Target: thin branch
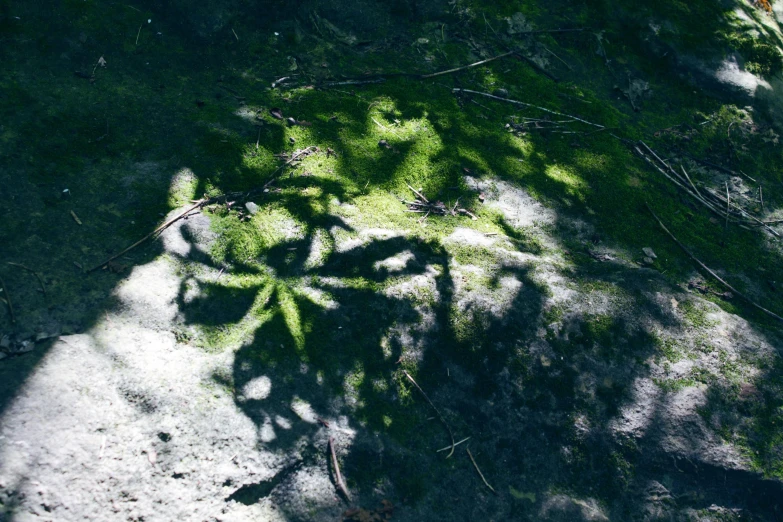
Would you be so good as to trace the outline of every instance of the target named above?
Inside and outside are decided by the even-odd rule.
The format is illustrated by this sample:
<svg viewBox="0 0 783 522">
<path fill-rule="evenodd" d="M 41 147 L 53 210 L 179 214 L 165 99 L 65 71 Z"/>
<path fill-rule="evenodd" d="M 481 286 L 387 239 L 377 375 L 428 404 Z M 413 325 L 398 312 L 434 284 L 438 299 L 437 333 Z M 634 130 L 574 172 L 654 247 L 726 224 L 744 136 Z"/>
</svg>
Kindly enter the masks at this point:
<svg viewBox="0 0 783 522">
<path fill-rule="evenodd" d="M 531 104 L 497 96 L 488 93 L 459 88 L 455 88 L 451 90 L 454 93 L 462 92 L 484 96 L 493 99 L 516 105 L 538 109 L 548 113 L 571 118 L 586 124 L 603 129 L 603 125 L 596 124 L 572 115 L 555 111 Z"/>
<path fill-rule="evenodd" d="M 206 201 L 204 200 L 199 200 L 196 204 L 189 208 L 185 211 L 161 225 L 138 241 L 131 245 L 97 265 L 86 271 L 89 273 L 99 269 L 143 243 L 156 234 L 164 230 L 179 220 L 192 211 L 202 207 Z"/>
<path fill-rule="evenodd" d="M 455 443 L 455 447 L 471 439 L 473 437 L 467 437 Z M 448 446 L 435 451 L 437 453 L 452 449 L 451 448 L 451 446 Z"/>
<path fill-rule="evenodd" d="M 328 442 L 329 448 L 331 455 L 333 468 L 335 473 L 335 481 L 337 486 L 339 490 L 344 496 L 347 501 L 350 501 L 350 496 L 341 474 L 336 454 L 334 447 L 334 441 L 333 437 L 330 437 Z"/>
<path fill-rule="evenodd" d="M 250 192 L 237 192 L 229 193 L 207 199 L 196 200 L 193 206 L 164 223 L 135 243 L 88 270 L 87 273 L 95 271 L 140 245 L 152 237 L 161 232 L 193 211 L 202 208 L 207 205 L 225 200 L 230 197 L 238 197 L 244 195 L 248 196 L 257 192 L 261 192 L 276 180 L 275 175 L 282 169 L 296 161 L 305 155 L 317 151 L 318 147 L 310 146 L 294 155 L 287 161 L 272 172 L 270 179 L 260 188 Z"/>
<path fill-rule="evenodd" d="M 563 28 L 559 29 L 538 30 L 522 31 L 515 34 L 533 34 L 555 33 L 578 32 L 582 32 L 590 29 L 588 28 Z"/>
<path fill-rule="evenodd" d="M 36 272 L 25 265 L 13 262 L 7 262 L 8 265 L 15 266 L 23 269 L 33 274 L 36 278 L 40 284 L 42 293 L 46 296 L 46 289 L 43 281 L 41 277 Z"/>
<path fill-rule="evenodd" d="M 508 56 L 515 53 L 515 51 L 511 51 L 500 55 L 473 63 L 471 64 L 456 68 L 420 76 L 421 79 L 426 79 L 460 71 L 491 62 L 498 59 Z"/>
<path fill-rule="evenodd" d="M 413 384 L 419 391 L 423 396 L 436 413 L 442 423 L 446 428 L 448 432 L 451 439 L 451 448 L 449 453 L 446 458 L 448 459 L 453 455 L 455 446 L 456 446 L 454 437 L 451 428 L 434 404 L 423 390 L 410 375 L 407 371 L 403 370 L 403 372 L 405 375 Z"/>
<path fill-rule="evenodd" d="M 661 227 L 690 258 L 733 293 L 738 296 L 752 306 L 758 309 L 768 315 L 782 322 L 783 322 L 783 317 L 776 314 L 759 305 L 743 294 L 735 289 L 735 288 L 725 281 L 697 258 L 667 229 L 663 223 L 654 212 L 647 202 L 645 203 L 646 207 Z"/>
<path fill-rule="evenodd" d="M 419 197 L 426 203 L 429 203 L 429 200 L 418 191 L 412 187 L 408 184 L 406 184 L 410 190 L 416 194 Z"/>
<path fill-rule="evenodd" d="M 489 484 L 482 473 L 468 448 L 466 446 L 466 451 L 470 459 L 483 482 L 493 493 L 497 494 L 493 487 Z"/>
</svg>

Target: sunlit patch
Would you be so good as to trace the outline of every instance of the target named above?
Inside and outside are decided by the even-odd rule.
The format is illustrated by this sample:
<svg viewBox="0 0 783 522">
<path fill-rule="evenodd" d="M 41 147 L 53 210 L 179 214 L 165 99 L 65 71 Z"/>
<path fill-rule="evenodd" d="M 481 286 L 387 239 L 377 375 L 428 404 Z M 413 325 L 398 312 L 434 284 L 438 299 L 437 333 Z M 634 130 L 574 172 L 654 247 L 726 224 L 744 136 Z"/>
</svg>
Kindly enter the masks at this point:
<svg viewBox="0 0 783 522">
<path fill-rule="evenodd" d="M 304 264 L 304 268 L 307 270 L 312 270 L 317 268 L 323 266 L 326 258 L 332 250 L 334 241 L 330 235 L 325 231 L 321 229 L 317 229 L 310 242 L 308 256 Z"/>
<path fill-rule="evenodd" d="M 292 426 L 291 422 L 287 419 L 279 415 L 278 414 L 275 418 L 275 422 L 279 427 L 283 429 L 288 430 L 292 428 Z"/>
<path fill-rule="evenodd" d="M 598 171 L 602 171 L 607 168 L 608 160 L 606 154 L 600 154 L 584 150 L 579 150 L 575 155 L 575 162 L 580 168 Z"/>
<path fill-rule="evenodd" d="M 192 278 L 185 281 L 184 286 L 184 290 L 182 293 L 182 299 L 185 304 L 188 304 L 198 297 L 202 295 L 201 289 L 199 284 L 197 280 Z"/>
<path fill-rule="evenodd" d="M 258 117 L 257 117 L 262 109 L 261 107 L 256 107 L 245 105 L 238 108 L 233 114 L 247 121 L 254 123 L 258 122 Z"/>
<path fill-rule="evenodd" d="M 290 405 L 291 410 L 302 420 L 309 423 L 314 424 L 318 421 L 318 416 L 310 404 L 296 396 L 295 395 Z"/>
<path fill-rule="evenodd" d="M 551 165 L 546 168 L 545 174 L 551 179 L 565 186 L 566 192 L 568 194 L 576 197 L 581 200 L 584 200 L 584 194 L 589 188 L 586 182 L 581 178 L 572 172 L 571 170 L 558 165 Z"/>
<path fill-rule="evenodd" d="M 414 119 L 405 119 L 392 100 L 386 98 L 382 98 L 374 101 L 368 114 L 367 128 L 375 128 L 373 134 L 381 138 L 387 139 L 390 143 L 394 141 L 409 141 L 414 139 L 415 135 L 429 128 L 429 124 L 426 119 L 412 118 Z"/>
<path fill-rule="evenodd" d="M 298 353 L 302 354 L 305 344 L 305 333 L 303 330 L 302 320 L 300 310 L 294 295 L 290 289 L 282 285 L 277 285 L 277 293 L 279 304 L 285 323 L 294 342 Z"/>
<path fill-rule="evenodd" d="M 415 259 L 415 255 L 409 250 L 406 250 L 395 255 L 380 261 L 378 261 L 373 264 L 373 268 L 376 272 L 383 271 L 394 273 L 403 271 L 407 266 L 409 262 Z"/>
<path fill-rule="evenodd" d="M 263 400 L 267 398 L 271 392 L 272 383 L 270 378 L 266 376 L 261 376 L 251 380 L 243 386 L 241 394 L 237 399 L 241 401 L 248 400 Z"/>
<path fill-rule="evenodd" d="M 327 310 L 333 310 L 339 308 L 340 304 L 335 300 L 334 300 L 330 294 L 320 289 L 307 286 L 295 288 L 295 292 L 311 301 L 313 303 Z"/>
<path fill-rule="evenodd" d="M 169 188 L 168 204 L 172 208 L 177 208 L 196 198 L 196 192 L 199 182 L 198 178 L 192 170 L 188 168 L 182 168 L 172 177 Z"/>
<path fill-rule="evenodd" d="M 271 442 L 277 438 L 272 421 L 269 417 L 266 417 L 264 423 L 259 427 L 258 432 L 258 436 L 261 441 L 267 443 Z"/>
</svg>

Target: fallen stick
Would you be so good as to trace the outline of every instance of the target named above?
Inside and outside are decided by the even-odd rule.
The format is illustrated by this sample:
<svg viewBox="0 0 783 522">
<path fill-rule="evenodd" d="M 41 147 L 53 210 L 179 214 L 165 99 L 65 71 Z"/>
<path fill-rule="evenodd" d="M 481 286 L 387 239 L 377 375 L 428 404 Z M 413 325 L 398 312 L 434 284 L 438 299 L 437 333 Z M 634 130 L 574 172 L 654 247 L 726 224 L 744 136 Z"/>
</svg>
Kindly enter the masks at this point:
<svg viewBox="0 0 783 522">
<path fill-rule="evenodd" d="M 10 297 L 6 286 L 2 278 L 0 276 L 0 288 L 2 288 L 4 298 L 8 306 L 10 317 L 12 323 L 16 323 L 16 319 L 14 313 Z"/>
<path fill-rule="evenodd" d="M 474 467 L 478 473 L 480 477 L 484 483 L 493 493 L 497 494 L 493 487 L 489 484 L 482 473 L 468 448 L 466 446 L 466 451 Z"/>
<path fill-rule="evenodd" d="M 587 30 L 590 28 L 564 28 L 560 29 L 538 30 L 523 31 L 514 34 L 534 34 L 554 33 L 577 32 L 582 32 Z"/>
<path fill-rule="evenodd" d="M 451 449 L 449 453 L 446 458 L 449 458 L 453 455 L 455 446 L 456 446 L 454 438 L 453 433 L 449 425 L 438 409 L 436 408 L 434 404 L 423 390 L 410 375 L 407 371 L 403 370 L 403 372 L 407 378 L 408 378 L 424 397 L 429 404 L 437 414 L 440 420 L 447 430 L 451 439 Z"/>
<path fill-rule="evenodd" d="M 429 200 L 418 191 L 408 184 L 406 184 L 411 191 L 415 193 L 414 194 L 421 198 L 425 203 L 429 203 Z"/>
<path fill-rule="evenodd" d="M 44 283 L 42 279 L 36 272 L 25 265 L 13 262 L 7 262 L 8 265 L 15 266 L 23 269 L 33 274 L 36 278 L 40 284 L 42 293 L 46 296 L 46 291 Z"/>
<path fill-rule="evenodd" d="M 593 123 L 578 117 L 568 114 L 555 111 L 524 102 L 509 99 L 493 95 L 489 93 L 482 92 L 459 88 L 455 88 L 451 90 L 454 93 L 461 92 L 479 95 L 500 101 L 516 105 L 538 109 L 548 113 L 571 118 L 586 124 L 603 129 L 605 128 L 605 126 Z"/>
<path fill-rule="evenodd" d="M 379 79 L 365 80 L 350 80 L 335 82 L 328 82 L 321 85 L 323 87 L 328 87 L 348 85 L 354 85 L 375 84 L 384 83 L 386 80 L 383 78 L 377 78 Z"/>
<path fill-rule="evenodd" d="M 224 200 L 230 197 L 237 197 L 245 194 L 250 195 L 262 191 L 275 181 L 275 174 L 285 167 L 297 160 L 306 153 L 311 153 L 317 151 L 317 147 L 311 146 L 294 155 L 286 162 L 273 171 L 272 176 L 261 188 L 254 191 L 246 192 L 237 192 L 229 193 L 207 199 L 196 200 L 195 204 L 149 233 L 140 240 L 88 270 L 87 273 L 92 272 L 106 265 L 110 262 L 125 254 L 143 243 L 155 235 L 164 230 L 193 211 L 210 204 Z"/>
<path fill-rule="evenodd" d="M 333 437 L 330 437 L 328 443 L 331 455 L 332 463 L 335 474 L 335 481 L 337 486 L 339 490 L 344 496 L 347 501 L 350 501 L 350 496 L 341 474 L 334 447 L 334 442 Z"/>
<path fill-rule="evenodd" d="M 425 79 L 439 76 L 461 71 L 490 62 L 508 56 L 512 54 L 516 54 L 516 51 L 512 51 L 499 55 L 467 65 L 451 69 L 429 74 L 419 76 L 421 79 Z"/>
<path fill-rule="evenodd" d="M 749 304 L 765 313 L 766 314 L 782 322 L 783 322 L 783 317 L 776 314 L 759 305 L 743 294 L 735 289 L 735 288 L 725 281 L 697 258 L 667 229 L 663 223 L 654 212 L 647 202 L 645 203 L 646 207 L 661 227 L 688 256 L 723 285 L 733 293 L 738 296 Z"/>
<path fill-rule="evenodd" d="M 163 231 L 192 211 L 199 208 L 210 200 L 199 200 L 197 203 L 182 213 L 164 223 L 138 241 L 131 245 L 97 265 L 87 270 L 87 273 L 92 272 L 104 266 L 135 248 L 146 241 L 151 237 L 158 233 Z"/>
<path fill-rule="evenodd" d="M 471 437 L 467 437 L 455 443 L 455 447 L 471 439 Z M 451 446 L 448 446 L 435 451 L 437 452 L 436 453 L 442 452 L 451 449 Z"/>
</svg>

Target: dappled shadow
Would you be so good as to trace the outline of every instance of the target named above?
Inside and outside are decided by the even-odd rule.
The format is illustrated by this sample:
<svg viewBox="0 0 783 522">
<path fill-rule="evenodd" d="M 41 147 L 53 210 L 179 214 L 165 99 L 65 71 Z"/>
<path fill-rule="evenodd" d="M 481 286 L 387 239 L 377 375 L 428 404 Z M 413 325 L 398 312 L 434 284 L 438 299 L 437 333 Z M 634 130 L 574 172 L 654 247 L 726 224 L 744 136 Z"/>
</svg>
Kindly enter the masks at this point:
<svg viewBox="0 0 783 522">
<path fill-rule="evenodd" d="M 233 349 L 230 374 L 214 374 L 213 380 L 231 393 L 236 406 L 257 428 L 258 448 L 292 453 L 305 440 L 322 450 L 327 435 L 355 431 L 342 464 L 350 486 L 366 504 L 388 495 L 405 508 L 402 519 L 589 518 L 585 505 L 620 521 L 655 511 L 667 515 L 718 505 L 745 510 L 762 519 L 775 520 L 779 485 L 739 468 L 731 469 L 661 442 L 673 432 L 702 444 L 705 431 L 695 430 L 698 415 L 672 427 L 669 399 L 678 390 L 660 391 L 643 407 L 644 429 L 625 433 L 615 427 L 637 404 L 639 386 L 660 376 L 661 332 L 690 328 L 668 299 L 684 296 L 673 284 L 686 282 L 691 266 L 639 211 L 647 197 L 629 179 L 646 177 L 643 162 L 632 159 L 622 143 L 604 134 L 514 136 L 500 130 L 514 111 L 495 101 L 491 117 L 483 107 L 450 96 L 446 88 L 466 83 L 489 89 L 491 77 L 509 87 L 510 97 L 539 96 L 538 104 L 561 107 L 610 126 L 630 119 L 621 110 L 557 103 L 559 90 L 516 61 L 503 73 L 480 69 L 444 85 L 397 80 L 361 92 L 371 103 L 345 104 L 339 93 L 306 89 L 291 93 L 257 92 L 246 76 L 229 84 L 213 72 L 179 104 L 171 96 L 155 103 L 166 107 L 171 131 L 125 137 L 118 130 L 99 142 L 90 141 L 84 153 L 120 161 L 123 148 L 134 150 L 142 139 L 152 158 L 169 157 L 157 141 L 169 137 L 177 157 L 157 169 L 160 180 L 143 170 L 121 183 L 107 184 L 115 172 L 83 188 L 97 194 L 77 212 L 106 205 L 103 216 L 119 211 L 122 217 L 89 230 L 98 238 L 82 244 L 94 262 L 152 228 L 151 217 L 192 197 L 258 188 L 280 167 L 275 154 L 317 145 L 319 152 L 280 174 L 270 190 L 253 198 L 259 211 L 252 213 L 241 200 L 212 208 L 221 238 L 209 247 L 167 254 L 186 269 L 175 299 L 184 332 L 179 338 L 214 350 Z M 780 256 L 757 235 L 732 230 L 728 248 L 716 248 L 718 234 L 683 230 L 690 221 L 707 229 L 708 215 L 682 216 L 677 198 L 653 200 L 713 262 L 732 265 L 738 252 L 762 254 L 772 278 L 780 275 Z M 465 180 L 466 173 L 480 181 L 508 183 L 546 203 L 553 218 L 512 219 Z M 403 376 L 410 371 L 460 438 L 467 436 L 482 471 L 501 495 L 485 496 L 462 449 L 449 461 L 433 451 L 449 442 L 423 399 Z M 409 217 L 388 193 L 409 195 L 406 182 L 447 203 L 458 200 L 480 216 L 476 224 L 464 216 Z M 758 418 L 757 433 L 774 432 L 780 400 L 772 388 L 781 373 L 779 358 L 757 378 L 759 393 L 746 416 Z M 287 472 L 260 484 L 233 484 L 227 499 L 249 505 L 289 488 Z M 69 109 L 24 128 L 33 133 L 72 117 L 74 134 L 96 134 L 95 112 Z M 13 365 L 17 377 L 2 382 L 0 414 L 45 352 L 43 348 Z M 172 203 L 169 180 L 185 166 L 195 174 L 194 188 Z M 667 283 L 658 272 L 633 265 L 644 246 L 652 246 L 662 260 L 655 267 L 674 272 Z M 119 301 L 80 300 L 86 328 Z M 751 443 L 773 467 L 779 466 L 779 440 L 762 437 Z M 118 278 L 107 270 L 90 277 L 90 292 L 108 294 Z M 157 243 L 126 261 L 142 265 L 165 252 Z M 308 124 L 291 126 L 268 115 L 273 104 Z M 54 161 L 67 144 L 58 142 L 33 162 L 37 168 Z M 705 383 L 712 407 L 722 413 L 720 386 Z M 129 100 L 130 113 L 170 87 Z M 615 253 L 615 262 L 597 261 L 591 252 L 599 246 Z M 728 310 L 766 324 L 742 305 L 721 303 Z M 453 234 L 471 225 L 476 235 L 460 243 Z M 100 194 L 116 186 L 124 192 L 98 204 Z M 31 103 L 21 87 L 4 87 L 22 102 Z M 202 241 L 182 226 L 183 241 L 193 246 Z M 645 189 L 665 193 L 663 184 L 649 180 Z M 228 94 L 237 88 L 253 93 L 242 100 Z M 370 206 L 388 205 L 372 217 Z M 78 246 L 68 246 L 67 255 L 78 255 Z M 141 124 L 137 113 L 127 126 Z M 739 427 L 741 417 L 725 424 Z"/>
</svg>

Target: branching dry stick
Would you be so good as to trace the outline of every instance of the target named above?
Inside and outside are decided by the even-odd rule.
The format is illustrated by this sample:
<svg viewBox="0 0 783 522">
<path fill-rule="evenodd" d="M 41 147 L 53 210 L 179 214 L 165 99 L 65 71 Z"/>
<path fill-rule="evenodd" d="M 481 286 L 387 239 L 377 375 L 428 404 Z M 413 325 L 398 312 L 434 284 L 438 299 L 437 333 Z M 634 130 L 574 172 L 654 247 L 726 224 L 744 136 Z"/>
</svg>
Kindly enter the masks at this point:
<svg viewBox="0 0 783 522">
<path fill-rule="evenodd" d="M 436 413 L 442 423 L 446 428 L 448 432 L 451 439 L 451 449 L 449 453 L 446 457 L 448 459 L 453 455 L 455 446 L 456 446 L 454 437 L 450 426 L 440 412 L 435 406 L 434 404 L 423 390 L 410 375 L 407 371 L 403 370 L 403 372 L 405 375 L 419 391 Z"/>
<path fill-rule="evenodd" d="M 760 310 L 766 314 L 782 322 L 783 322 L 783 317 L 776 314 L 759 305 L 743 294 L 735 289 L 735 288 L 725 281 L 697 258 L 667 229 L 663 223 L 654 212 L 647 202 L 645 203 L 646 207 L 661 227 L 686 254 L 703 269 L 711 275 L 729 290 L 754 307 Z"/>
<path fill-rule="evenodd" d="M 2 288 L 3 296 L 7 303 L 11 320 L 12 323 L 16 323 L 16 319 L 14 313 L 11 301 L 11 299 L 6 286 L 3 279 L 0 276 L 0 288 Z"/>
<path fill-rule="evenodd" d="M 494 489 L 487 481 L 482 473 L 468 448 L 466 446 L 466 451 L 469 457 L 480 477 L 484 483 L 493 493 L 497 494 L 497 493 Z"/>
<path fill-rule="evenodd" d="M 524 102 L 509 99 L 493 95 L 489 93 L 482 92 L 459 88 L 454 88 L 451 92 L 456 93 L 461 92 L 479 95 L 500 101 L 526 107 L 534 108 L 548 113 L 571 118 L 586 124 L 599 128 L 604 129 L 603 125 L 596 124 L 575 116 L 568 114 L 555 111 Z"/>
<path fill-rule="evenodd" d="M 330 437 L 328 442 L 331 455 L 333 468 L 335 473 L 335 481 L 338 488 L 340 492 L 344 495 L 346 500 L 350 502 L 350 496 L 341 474 L 334 447 L 334 441 L 333 437 Z"/>
<path fill-rule="evenodd" d="M 13 262 L 7 262 L 8 265 L 15 266 L 23 269 L 33 274 L 36 278 L 40 284 L 42 293 L 46 296 L 46 289 L 44 283 L 42 279 L 36 272 L 25 265 Z"/>
</svg>

